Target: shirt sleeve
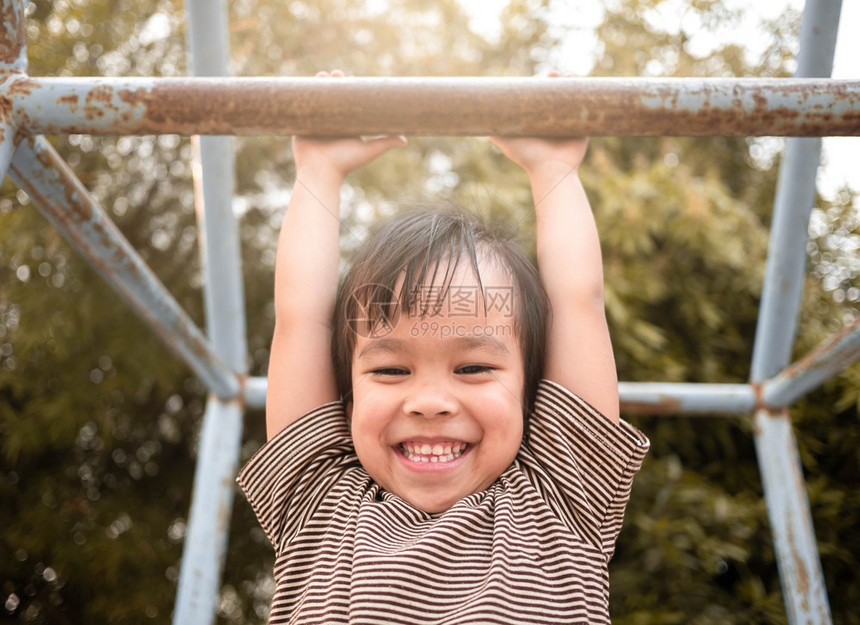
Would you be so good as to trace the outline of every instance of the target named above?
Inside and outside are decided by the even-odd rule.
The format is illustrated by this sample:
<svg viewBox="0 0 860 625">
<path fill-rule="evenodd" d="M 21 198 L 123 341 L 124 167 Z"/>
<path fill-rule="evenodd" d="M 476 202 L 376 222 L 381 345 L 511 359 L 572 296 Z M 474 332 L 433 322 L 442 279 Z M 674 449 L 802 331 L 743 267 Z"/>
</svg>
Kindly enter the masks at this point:
<svg viewBox="0 0 860 625">
<path fill-rule="evenodd" d="M 285 428 L 262 447 L 242 468 L 237 479 L 268 538 L 277 552 L 305 525 L 324 497 L 344 471 L 358 463 L 354 450 L 342 402 L 332 402 L 313 410 Z"/>
<path fill-rule="evenodd" d="M 650 444 L 643 434 L 624 421 L 614 424 L 584 400 L 556 383 L 543 380 L 539 386 L 530 425 L 529 437 L 519 456 L 532 482 L 547 503 L 568 526 L 602 551 L 607 561 L 611 558 L 623 519 L 624 510 L 629 499 L 633 478 L 640 467 Z"/>
</svg>

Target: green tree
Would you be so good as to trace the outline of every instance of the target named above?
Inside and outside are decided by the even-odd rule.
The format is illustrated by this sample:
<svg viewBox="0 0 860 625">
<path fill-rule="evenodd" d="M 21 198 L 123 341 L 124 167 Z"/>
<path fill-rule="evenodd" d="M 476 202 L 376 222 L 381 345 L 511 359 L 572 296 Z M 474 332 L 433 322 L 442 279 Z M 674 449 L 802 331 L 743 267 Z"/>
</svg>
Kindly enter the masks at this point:
<svg viewBox="0 0 860 625">
<path fill-rule="evenodd" d="M 128 623 L 166 621 L 172 609 L 205 390 L 29 204 L 8 180 L 0 190 L 0 538 L 0 593 L 8 618 L 34 623 Z M 593 138 L 583 177 L 595 208 L 606 256 L 607 303 L 621 379 L 639 381 L 743 382 L 748 376 L 778 160 L 765 141 L 740 138 L 607 139 Z M 785 619 L 748 418 L 636 417 L 654 447 L 638 479 L 611 571 L 613 620 L 617 623 L 782 623 Z M 341 68 L 353 75 L 531 75 L 551 57 L 564 34 L 552 26 L 552 1 L 512 0 L 501 15 L 500 37 L 490 42 L 473 33 L 458 2 L 304 0 L 288 3 L 238 0 L 229 4 L 234 75 L 313 75 L 317 70 Z M 203 318 L 187 137 L 71 137 L 50 138 L 128 238 L 201 328 Z M 31 75 L 183 75 L 186 71 L 183 6 L 178 0 L 40 1 L 28 4 L 27 39 Z M 531 202 L 525 177 L 482 139 L 414 138 L 399 157 L 374 164 L 351 179 L 342 235 L 347 258 L 368 222 L 403 198 L 444 196 L 484 211 L 508 215 L 530 240 Z M 860 370 L 856 365 L 792 408 L 834 613 L 839 622 L 856 622 L 857 498 Z M 671 0 L 619 0 L 600 25 L 595 75 L 787 76 L 795 46 L 797 14 L 788 14 L 764 28 L 771 42 L 762 58 L 750 60 L 738 44 L 695 53 L 693 32 L 662 25 Z M 251 374 L 265 376 L 272 325 L 272 273 L 277 230 L 293 176 L 287 137 L 245 137 L 235 143 Z M 853 194 L 847 191 L 833 201 L 818 200 L 797 353 L 801 355 L 856 314 L 859 268 L 851 252 L 860 235 Z M 235 506 L 218 618 L 221 623 L 263 623 L 270 598 L 272 551 L 241 495 Z M 687 21 L 717 33 L 745 19 L 714 0 L 698 0 L 685 7 Z M 265 439 L 262 413 L 247 415 L 243 460 Z"/>
</svg>

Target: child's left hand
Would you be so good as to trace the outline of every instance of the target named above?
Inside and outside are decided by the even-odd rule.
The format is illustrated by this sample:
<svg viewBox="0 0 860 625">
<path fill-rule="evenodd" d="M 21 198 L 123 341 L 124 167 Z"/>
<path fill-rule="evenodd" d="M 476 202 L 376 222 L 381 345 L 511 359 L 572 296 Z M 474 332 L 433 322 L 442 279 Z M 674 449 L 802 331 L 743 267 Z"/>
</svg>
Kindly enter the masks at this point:
<svg viewBox="0 0 860 625">
<path fill-rule="evenodd" d="M 506 137 L 494 136 L 489 139 L 497 147 L 509 158 L 522 167 L 530 176 L 536 173 L 545 166 L 563 166 L 565 172 L 577 169 L 584 158 L 588 142 L 587 138 L 517 137 Z M 547 72 L 547 77 L 560 77 L 559 72 Z"/>
<path fill-rule="evenodd" d="M 522 137 L 490 137 L 490 141 L 497 147 L 510 159 L 519 165 L 530 175 L 537 174 L 542 167 L 561 165 L 567 170 L 577 170 L 584 158 L 588 142 L 588 138 L 544 138 Z"/>
</svg>

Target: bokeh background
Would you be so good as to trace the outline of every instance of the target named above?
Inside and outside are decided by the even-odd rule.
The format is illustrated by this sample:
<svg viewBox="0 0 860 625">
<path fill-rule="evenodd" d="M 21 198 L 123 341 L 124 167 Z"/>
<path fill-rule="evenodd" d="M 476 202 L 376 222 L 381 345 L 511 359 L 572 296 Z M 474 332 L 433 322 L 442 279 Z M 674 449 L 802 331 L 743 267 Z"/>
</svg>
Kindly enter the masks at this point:
<svg viewBox="0 0 860 625">
<path fill-rule="evenodd" d="M 50 226 L 26 196 L 6 179 L 0 193 L 0 620 L 47 624 L 168 622 L 174 604 L 205 390 Z M 616 0 L 600 3 L 525 0 L 462 4 L 454 0 L 237 0 L 230 2 L 231 52 L 235 76 L 304 76 L 335 67 L 357 76 L 526 76 L 554 68 L 580 75 L 615 76 L 787 77 L 793 73 L 800 14 L 795 1 L 767 14 L 728 0 Z M 626 381 L 737 382 L 747 381 L 782 140 L 767 138 L 604 138 L 594 138 L 582 174 L 600 226 L 606 265 L 607 308 L 621 378 Z M 785 623 L 785 615 L 748 416 L 721 416 L 628 416 L 650 436 L 653 448 L 637 480 L 610 574 L 612 622 L 622 625 Z M 204 327 L 189 138 L 61 136 L 50 140 L 181 304 Z M 187 74 L 184 8 L 179 0 L 39 0 L 26 6 L 29 71 L 34 76 L 179 76 Z M 859 623 L 860 491 L 860 366 L 855 365 L 791 408 L 835 623 Z M 353 175 L 345 191 L 344 260 L 369 223 L 406 201 L 438 197 L 521 221 L 525 243 L 532 241 L 531 201 L 525 176 L 481 138 L 410 138 L 410 147 Z M 236 138 L 237 187 L 234 208 L 240 219 L 251 375 L 265 375 L 273 321 L 272 286 L 276 236 L 294 177 L 288 137 Z M 810 227 L 809 263 L 796 356 L 856 319 L 860 300 L 860 217 L 856 192 L 837 174 L 817 198 Z M 218 624 L 263 624 L 271 595 L 273 553 L 244 499 L 237 494 L 218 610 Z M 265 441 L 263 412 L 246 413 L 243 462 Z"/>
</svg>

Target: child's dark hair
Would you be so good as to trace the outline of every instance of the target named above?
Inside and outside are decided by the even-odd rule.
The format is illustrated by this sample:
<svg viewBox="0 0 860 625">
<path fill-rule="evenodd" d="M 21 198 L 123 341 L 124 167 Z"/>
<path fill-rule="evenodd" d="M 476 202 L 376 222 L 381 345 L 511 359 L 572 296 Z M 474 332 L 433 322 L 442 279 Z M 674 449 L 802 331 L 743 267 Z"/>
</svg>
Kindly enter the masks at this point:
<svg viewBox="0 0 860 625">
<path fill-rule="evenodd" d="M 356 342 L 356 331 L 365 332 L 364 336 L 380 336 L 397 322 L 402 310 L 422 317 L 440 311 L 458 265 L 467 259 L 483 291 L 478 264 L 479 255 L 494 260 L 510 275 L 513 288 L 514 329 L 523 354 L 524 382 L 523 412 L 526 419 L 531 410 L 544 361 L 546 329 L 549 303 L 535 266 L 511 235 L 496 225 L 491 225 L 478 216 L 461 208 L 450 205 L 443 207 L 419 207 L 400 212 L 376 228 L 362 246 L 338 289 L 332 346 L 338 388 L 342 398 L 348 402 L 352 391 L 351 368 Z M 421 298 L 420 288 L 425 285 L 434 285 L 434 303 L 429 304 Z M 355 320 L 361 320 L 362 327 L 356 327 Z"/>
</svg>

